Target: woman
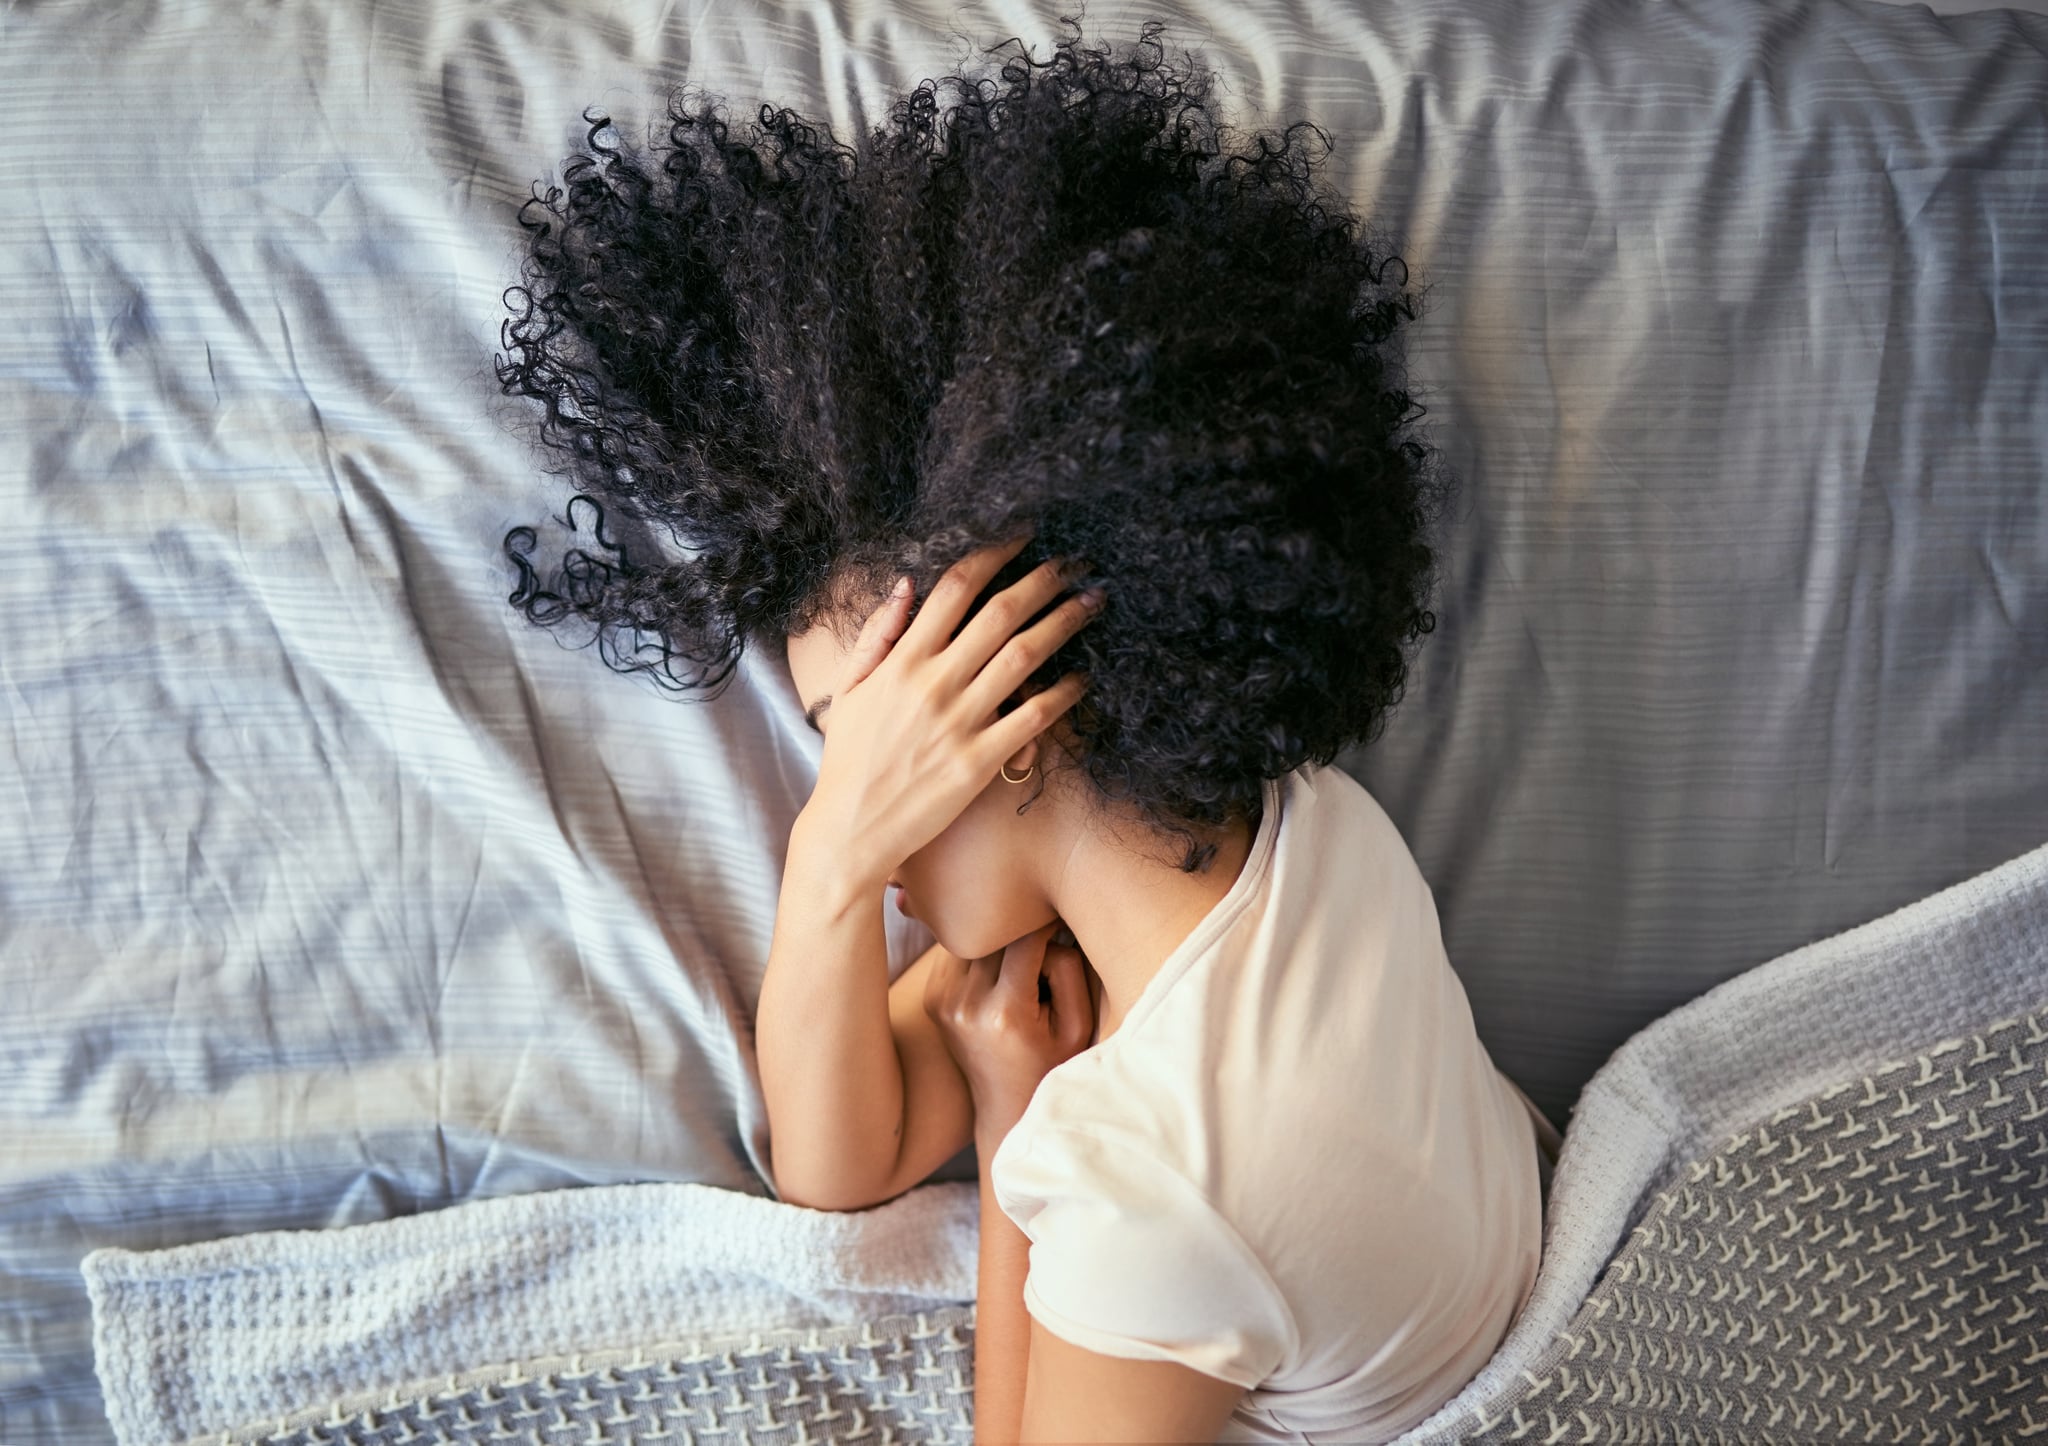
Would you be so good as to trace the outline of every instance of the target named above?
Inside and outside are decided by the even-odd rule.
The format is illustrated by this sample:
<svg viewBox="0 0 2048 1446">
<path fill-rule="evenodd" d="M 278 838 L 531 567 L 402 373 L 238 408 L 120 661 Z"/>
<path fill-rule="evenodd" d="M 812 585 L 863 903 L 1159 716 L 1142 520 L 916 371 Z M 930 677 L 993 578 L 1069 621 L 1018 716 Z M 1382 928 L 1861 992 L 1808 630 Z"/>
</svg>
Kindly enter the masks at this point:
<svg viewBox="0 0 2048 1446">
<path fill-rule="evenodd" d="M 501 385 L 547 404 L 540 431 L 599 510 L 603 558 L 571 551 L 552 589 L 526 562 L 530 528 L 507 535 L 529 619 L 594 621 L 610 666 L 715 690 L 748 644 L 782 648 L 806 719 L 825 739 L 817 783 L 793 830 L 756 1029 L 778 1196 L 813 1208 L 862 1209 L 912 1188 L 972 1141 L 983 1195 L 975 1393 L 977 1439 L 1384 1440 L 1430 1415 L 1490 1358 L 1534 1284 L 1550 1127 L 1489 1059 L 1442 947 L 1431 893 L 1390 819 L 1334 758 L 1377 736 L 1405 681 L 1405 646 L 1431 629 L 1433 451 L 1411 439 L 1393 332 L 1414 311 L 1336 198 L 1316 189 L 1292 127 L 1223 154 L 1202 75 L 1162 68 L 1153 23 L 1123 56 L 1061 40 L 1049 62 L 1014 57 L 943 111 L 928 80 L 852 151 L 765 105 L 751 141 L 676 100 L 659 168 L 592 131 L 533 233 Z M 879 910 L 888 887 L 938 943 L 890 986 Z M 637 558 L 602 534 L 603 505 L 669 531 L 681 549 Z M 611 647 L 625 629 L 655 638 L 656 660 Z"/>
</svg>

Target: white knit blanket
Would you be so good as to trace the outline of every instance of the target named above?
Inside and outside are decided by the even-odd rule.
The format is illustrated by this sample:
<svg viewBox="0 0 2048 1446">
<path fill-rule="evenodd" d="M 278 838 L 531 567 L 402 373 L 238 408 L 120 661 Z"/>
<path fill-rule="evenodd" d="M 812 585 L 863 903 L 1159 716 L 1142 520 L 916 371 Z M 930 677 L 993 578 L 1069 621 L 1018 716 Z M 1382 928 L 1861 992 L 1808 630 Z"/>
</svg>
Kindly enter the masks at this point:
<svg viewBox="0 0 2048 1446">
<path fill-rule="evenodd" d="M 166 1446 L 400 1384 L 455 1377 L 487 1366 L 751 1333 L 763 1327 L 844 1327 L 973 1300 L 976 1290 L 979 1191 L 970 1183 L 926 1185 L 864 1213 L 823 1212 L 699 1184 L 642 1184 L 540 1192 L 335 1230 L 260 1233 L 151 1252 L 99 1249 L 82 1264 L 93 1307 L 95 1358 L 110 1421 L 122 1446 Z"/>
<path fill-rule="evenodd" d="M 974 1297 L 978 1216 L 974 1186 L 928 1185 L 869 1212 L 836 1215 L 695 1185 L 612 1186 L 513 1197 L 333 1231 L 268 1233 L 149 1252 L 102 1249 L 85 1258 L 98 1371 L 121 1446 L 269 1437 L 290 1418 L 329 1421 L 440 1387 L 444 1401 L 484 1379 L 520 1381 L 607 1351 L 606 1361 L 694 1354 L 706 1338 L 740 1339 L 778 1327 L 861 1327 L 896 1333 L 906 1396 L 929 1392 L 930 1440 L 964 1440 L 962 1305 Z M 1753 968 L 1644 1029 L 1615 1053 L 1578 1099 L 1551 1188 L 1542 1265 L 1530 1300 L 1493 1362 L 1404 1443 L 1443 1441 L 1521 1380 L 1568 1324 L 1651 1199 L 1684 1167 L 1746 1125 L 1924 1046 L 2048 1004 L 2048 844 L 1883 918 Z M 818 1367 L 787 1355 L 743 1366 L 793 1400 Z"/>
</svg>

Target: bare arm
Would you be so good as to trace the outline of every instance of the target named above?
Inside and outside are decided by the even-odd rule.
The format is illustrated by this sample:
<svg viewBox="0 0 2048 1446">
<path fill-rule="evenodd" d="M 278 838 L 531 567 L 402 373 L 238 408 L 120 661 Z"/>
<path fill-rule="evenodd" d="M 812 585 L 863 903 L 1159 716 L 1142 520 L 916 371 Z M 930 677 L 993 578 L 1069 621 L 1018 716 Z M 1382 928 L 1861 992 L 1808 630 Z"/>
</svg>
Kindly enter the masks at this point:
<svg viewBox="0 0 2048 1446">
<path fill-rule="evenodd" d="M 1022 1297 L 1029 1266 L 1030 1241 L 999 1206 L 994 1193 L 989 1166 L 1011 1124 L 997 1119 L 975 1130 L 979 1168 L 979 1214 L 973 1439 L 975 1446 L 1010 1446 L 1021 1441 L 1031 1341 L 1031 1319 Z"/>
<path fill-rule="evenodd" d="M 832 694 L 830 731 L 807 714 L 827 739 L 816 785 L 792 828 L 771 949 L 756 1018 L 757 1055 L 769 1119 L 772 1182 L 783 1201 L 823 1209 L 858 1209 L 886 1198 L 898 1175 L 906 1129 L 906 1062 L 892 1028 L 880 894 L 889 872 L 942 831 L 987 784 L 999 762 L 1062 717 L 1085 689 L 1085 676 L 1074 671 L 1005 715 L 947 706 L 971 676 L 967 694 L 992 703 L 1087 622 L 1093 611 L 1075 597 L 1019 632 L 1066 584 L 1052 559 L 997 593 L 971 621 L 964 611 L 1032 534 L 973 551 L 946 571 L 912 621 L 910 578 L 867 619 Z"/>
<path fill-rule="evenodd" d="M 873 1203 L 894 1171 L 904 1117 L 904 1081 L 890 1022 L 886 943 L 881 913 L 884 878 L 869 877 L 830 840 L 819 839 L 801 813 L 791 833 L 770 953 L 757 1013 L 756 1044 L 770 1131 L 771 1170 L 781 1200 L 820 1209 L 854 1209 Z"/>
</svg>

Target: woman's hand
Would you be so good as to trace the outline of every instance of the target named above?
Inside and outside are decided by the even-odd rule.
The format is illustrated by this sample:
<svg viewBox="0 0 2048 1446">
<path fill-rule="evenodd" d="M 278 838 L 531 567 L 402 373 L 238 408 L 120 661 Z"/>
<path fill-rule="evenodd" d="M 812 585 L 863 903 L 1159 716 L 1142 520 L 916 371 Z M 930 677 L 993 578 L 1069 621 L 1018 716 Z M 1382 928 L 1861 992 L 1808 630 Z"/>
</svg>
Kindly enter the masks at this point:
<svg viewBox="0 0 2048 1446">
<path fill-rule="evenodd" d="M 869 616 L 849 658 L 844 680 L 831 697 L 819 778 L 800 816 L 801 826 L 845 857 L 878 889 L 903 860 L 936 837 L 989 783 L 1005 760 L 1072 708 L 1086 687 L 1085 675 L 1073 671 L 999 718 L 997 706 L 1095 614 L 1078 595 L 1021 633 L 1017 629 L 1066 587 L 1057 562 L 1048 562 L 991 597 L 963 630 L 959 621 L 990 580 L 1031 539 L 1027 536 L 972 552 L 947 570 L 907 628 L 911 599 L 907 592 L 891 597 Z"/>
<path fill-rule="evenodd" d="M 923 1003 L 967 1081 L 974 1101 L 976 1142 L 991 1150 L 1017 1121 L 1046 1073 L 1089 1047 L 1097 1021 L 1079 949 L 1049 942 L 1060 921 L 1056 920 L 1006 946 L 999 956 L 943 962 L 928 977 Z M 1050 1003 L 1041 1001 L 1040 977 L 1049 985 Z"/>
</svg>

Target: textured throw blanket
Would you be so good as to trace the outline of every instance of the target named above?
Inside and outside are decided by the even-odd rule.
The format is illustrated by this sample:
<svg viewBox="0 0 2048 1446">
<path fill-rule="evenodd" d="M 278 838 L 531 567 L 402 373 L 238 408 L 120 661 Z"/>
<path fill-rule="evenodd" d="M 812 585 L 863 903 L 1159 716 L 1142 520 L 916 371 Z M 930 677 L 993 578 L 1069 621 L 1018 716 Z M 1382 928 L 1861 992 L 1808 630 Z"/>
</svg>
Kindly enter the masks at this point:
<svg viewBox="0 0 2048 1446">
<path fill-rule="evenodd" d="M 295 1440 L 294 1413 L 323 1424 L 319 1439 L 376 1442 L 394 1411 L 428 1432 L 491 1418 L 521 1441 L 548 1442 L 560 1420 L 615 1419 L 618 1400 L 691 1410 L 699 1433 L 711 1422 L 749 1413 L 757 1426 L 804 1408 L 814 1438 L 835 1439 L 835 1402 L 856 1418 L 918 1419 L 933 1409 L 958 1420 L 959 1441 L 970 1441 L 972 1303 L 976 1288 L 979 1201 L 973 1184 L 926 1185 L 868 1212 L 828 1213 L 696 1184 L 645 1184 L 540 1192 L 337 1230 L 254 1234 L 154 1252 L 95 1251 L 83 1267 L 93 1304 L 95 1354 L 110 1419 L 123 1446 L 219 1437 L 224 1430 Z M 803 1360 L 773 1346 L 786 1335 L 806 1346 Z M 651 1438 L 581 1432 L 575 1441 Z M 337 1437 L 336 1412 L 355 1421 Z"/>
<path fill-rule="evenodd" d="M 1579 1098 L 1551 1187 L 1542 1267 L 1530 1301 L 1491 1364 L 1404 1442 L 1710 1438 L 1737 1440 L 2048 1440 L 2048 845 L 1904 909 L 1751 970 L 1658 1021 L 1620 1048 Z M 99 1375 L 123 1446 L 196 1440 L 286 1442 L 971 1441 L 975 1196 L 970 1185 L 925 1186 L 868 1213 L 829 1214 L 698 1186 L 617 1186 L 516 1197 L 334 1231 L 265 1234 L 152 1252 L 101 1250 L 86 1258 Z"/>
</svg>

